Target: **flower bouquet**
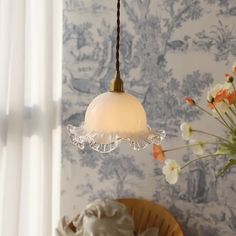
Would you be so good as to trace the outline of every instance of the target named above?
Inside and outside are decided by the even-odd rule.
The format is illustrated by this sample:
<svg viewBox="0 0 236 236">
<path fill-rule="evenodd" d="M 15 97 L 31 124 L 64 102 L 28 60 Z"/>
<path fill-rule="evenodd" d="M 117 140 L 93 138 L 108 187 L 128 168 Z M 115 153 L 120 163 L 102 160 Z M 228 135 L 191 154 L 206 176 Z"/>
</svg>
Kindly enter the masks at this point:
<svg viewBox="0 0 236 236">
<path fill-rule="evenodd" d="M 180 129 L 182 133 L 182 138 L 189 144 L 178 147 L 164 150 L 162 146 L 158 145 L 153 145 L 153 151 L 154 159 L 161 161 L 163 165 L 162 171 L 165 176 L 166 180 L 169 184 L 174 184 L 177 182 L 180 172 L 186 167 L 192 163 L 199 160 L 211 157 L 228 157 L 224 166 L 217 175 L 223 176 L 227 170 L 236 164 L 236 91 L 234 83 L 234 76 L 236 76 L 236 63 L 233 67 L 233 75 L 225 74 L 226 81 L 222 84 L 218 84 L 208 92 L 207 97 L 209 111 L 198 104 L 190 97 L 187 97 L 183 100 L 190 106 L 194 106 L 213 118 L 217 122 L 225 128 L 225 137 L 218 134 L 208 132 L 204 130 L 198 130 L 191 126 L 191 124 L 185 122 L 181 124 Z M 198 157 L 186 163 L 181 167 L 177 161 L 172 159 L 165 159 L 165 152 L 180 150 L 178 149 L 191 148 L 192 152 Z M 216 145 L 216 151 L 212 151 L 205 154 L 207 145 Z M 196 133 L 204 135 L 206 139 L 205 141 L 193 139 Z"/>
</svg>

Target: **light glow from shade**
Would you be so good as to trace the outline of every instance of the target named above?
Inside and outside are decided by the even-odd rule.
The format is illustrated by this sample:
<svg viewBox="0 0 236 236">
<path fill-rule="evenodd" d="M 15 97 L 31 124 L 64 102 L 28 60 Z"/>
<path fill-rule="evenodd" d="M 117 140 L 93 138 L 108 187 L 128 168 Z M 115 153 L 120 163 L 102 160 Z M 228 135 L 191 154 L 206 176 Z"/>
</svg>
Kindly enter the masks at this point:
<svg viewBox="0 0 236 236">
<path fill-rule="evenodd" d="M 99 152 L 104 153 L 110 152 L 118 147 L 119 143 L 122 141 L 127 141 L 134 150 L 140 150 L 153 143 L 158 145 L 164 139 L 165 135 L 164 131 L 155 132 L 150 129 L 147 124 L 146 113 L 141 103 L 133 96 L 127 93 L 107 92 L 96 97 L 90 104 L 87 109 L 85 116 L 85 121 L 78 127 L 70 125 L 67 127 L 69 131 L 72 143 L 81 149 L 84 149 L 86 142 L 93 149 Z"/>
<path fill-rule="evenodd" d="M 130 95 L 126 93 L 122 93 L 106 92 L 96 97 L 90 104 L 87 109 L 85 116 L 85 129 L 89 132 L 93 131 L 103 133 L 129 133 L 133 134 L 143 132 L 147 132 L 146 114 L 143 107 L 139 101 L 135 97 Z"/>
</svg>

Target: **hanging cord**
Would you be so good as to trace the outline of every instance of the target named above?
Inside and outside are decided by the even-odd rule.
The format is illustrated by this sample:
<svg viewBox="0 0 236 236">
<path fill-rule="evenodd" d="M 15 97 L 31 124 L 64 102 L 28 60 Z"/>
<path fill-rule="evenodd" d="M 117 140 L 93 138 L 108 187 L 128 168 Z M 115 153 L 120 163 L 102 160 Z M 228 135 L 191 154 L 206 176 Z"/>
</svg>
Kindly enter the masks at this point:
<svg viewBox="0 0 236 236">
<path fill-rule="evenodd" d="M 117 29 L 116 34 L 117 32 L 116 43 L 116 74 L 115 79 L 113 79 L 111 83 L 110 92 L 120 92 L 118 93 L 124 92 L 123 83 L 123 82 L 120 76 L 120 63 L 119 59 L 120 53 L 119 55 L 120 45 L 120 0 L 117 0 L 117 19 L 116 23 L 117 25 Z"/>
<path fill-rule="evenodd" d="M 116 46 L 116 72 L 119 73 L 120 71 L 120 67 L 119 69 L 120 65 L 119 58 L 120 40 L 120 0 L 118 0 L 117 3 L 117 31 Z"/>
</svg>

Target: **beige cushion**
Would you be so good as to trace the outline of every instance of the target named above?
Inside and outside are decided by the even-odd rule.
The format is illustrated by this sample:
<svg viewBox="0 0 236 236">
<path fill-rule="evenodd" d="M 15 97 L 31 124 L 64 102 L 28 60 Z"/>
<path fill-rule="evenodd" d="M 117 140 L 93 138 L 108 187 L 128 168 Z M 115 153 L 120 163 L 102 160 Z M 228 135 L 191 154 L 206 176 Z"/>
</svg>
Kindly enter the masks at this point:
<svg viewBox="0 0 236 236">
<path fill-rule="evenodd" d="M 79 216 L 73 223 L 76 229 L 76 233 L 73 233 L 68 226 L 68 221 L 67 223 L 64 217 L 60 222 L 57 231 L 57 236 L 72 236 L 76 235 L 81 236 L 134 236 L 133 232 L 134 228 L 134 224 L 133 220 L 129 214 L 127 210 L 126 206 L 116 201 L 106 200 L 97 200 L 86 207 Z"/>
</svg>

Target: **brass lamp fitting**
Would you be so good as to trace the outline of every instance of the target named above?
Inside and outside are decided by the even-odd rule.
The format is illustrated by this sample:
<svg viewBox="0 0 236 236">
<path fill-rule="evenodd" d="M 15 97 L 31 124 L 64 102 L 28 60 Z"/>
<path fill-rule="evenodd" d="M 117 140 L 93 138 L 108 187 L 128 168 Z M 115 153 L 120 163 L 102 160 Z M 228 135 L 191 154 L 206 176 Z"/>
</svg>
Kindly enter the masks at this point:
<svg viewBox="0 0 236 236">
<path fill-rule="evenodd" d="M 115 77 L 111 82 L 110 88 L 110 92 L 118 92 L 120 93 L 124 92 L 123 80 L 122 80 L 120 76 L 120 72 L 117 72 Z"/>
</svg>

